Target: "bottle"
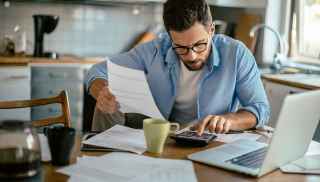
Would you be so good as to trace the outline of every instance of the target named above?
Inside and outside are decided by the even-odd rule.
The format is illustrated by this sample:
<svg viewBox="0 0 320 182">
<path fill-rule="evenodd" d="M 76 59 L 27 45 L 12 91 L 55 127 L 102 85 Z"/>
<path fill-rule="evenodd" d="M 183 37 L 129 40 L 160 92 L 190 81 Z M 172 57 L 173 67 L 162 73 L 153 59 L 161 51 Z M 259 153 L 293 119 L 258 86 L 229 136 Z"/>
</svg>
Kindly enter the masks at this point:
<svg viewBox="0 0 320 182">
<path fill-rule="evenodd" d="M 24 54 L 26 51 L 26 47 L 27 41 L 26 36 L 26 32 L 22 30 L 20 26 L 18 25 L 16 25 L 14 29 L 15 35 L 14 41 L 15 45 L 15 53 L 18 54 Z"/>
</svg>

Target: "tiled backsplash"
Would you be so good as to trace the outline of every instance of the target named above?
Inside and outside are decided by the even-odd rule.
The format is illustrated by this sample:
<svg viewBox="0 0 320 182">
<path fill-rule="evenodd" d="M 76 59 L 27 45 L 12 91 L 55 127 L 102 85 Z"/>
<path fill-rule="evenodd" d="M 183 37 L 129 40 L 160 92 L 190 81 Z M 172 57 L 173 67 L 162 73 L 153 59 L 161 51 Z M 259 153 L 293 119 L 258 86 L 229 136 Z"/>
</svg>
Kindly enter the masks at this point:
<svg viewBox="0 0 320 182">
<path fill-rule="evenodd" d="M 33 14 L 51 14 L 60 16 L 59 22 L 54 32 L 45 35 L 44 47 L 45 51 L 54 51 L 60 54 L 73 54 L 81 56 L 103 56 L 118 53 L 124 51 L 134 40 L 139 35 L 145 31 L 151 26 L 162 23 L 162 4 L 156 4 L 137 5 L 133 4 L 117 4 L 105 6 L 61 4 L 35 3 L 12 3 L 8 9 L 0 4 L 0 39 L 7 35 L 14 35 L 13 30 L 18 23 L 26 33 L 28 42 L 27 47 L 27 53 L 32 55 L 33 51 L 34 33 Z"/>
</svg>

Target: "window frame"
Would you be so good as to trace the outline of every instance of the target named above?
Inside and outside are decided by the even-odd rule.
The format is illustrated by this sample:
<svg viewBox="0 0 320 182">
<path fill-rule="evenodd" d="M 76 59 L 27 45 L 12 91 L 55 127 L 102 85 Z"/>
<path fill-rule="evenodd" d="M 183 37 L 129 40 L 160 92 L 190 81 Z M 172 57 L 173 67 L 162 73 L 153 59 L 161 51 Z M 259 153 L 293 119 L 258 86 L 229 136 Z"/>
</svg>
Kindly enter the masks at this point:
<svg viewBox="0 0 320 182">
<path fill-rule="evenodd" d="M 304 29 L 304 15 L 305 17 L 304 10 L 305 0 L 297 0 L 299 1 L 295 1 L 295 4 L 294 13 L 292 13 L 292 16 L 295 12 L 296 16 L 296 25 L 295 29 L 296 33 L 296 37 L 291 37 L 296 41 L 292 41 L 297 45 L 290 45 L 291 51 L 292 49 L 290 57 L 294 60 L 299 61 L 320 64 L 320 50 L 317 56 L 315 56 L 307 52 L 306 51 L 303 44 L 304 40 L 304 34 L 302 33 Z M 290 18 L 293 20 L 293 17 Z M 294 21 L 290 22 L 293 23 L 293 22 Z M 293 31 L 295 30 L 290 30 Z"/>
</svg>

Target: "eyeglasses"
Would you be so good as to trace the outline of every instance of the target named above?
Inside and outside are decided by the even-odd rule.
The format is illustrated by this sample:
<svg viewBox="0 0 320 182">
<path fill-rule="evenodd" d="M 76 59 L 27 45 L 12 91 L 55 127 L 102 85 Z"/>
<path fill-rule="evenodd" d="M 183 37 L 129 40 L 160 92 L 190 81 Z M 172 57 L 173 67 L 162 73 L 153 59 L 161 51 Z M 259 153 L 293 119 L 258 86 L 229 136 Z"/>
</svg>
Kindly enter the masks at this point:
<svg viewBox="0 0 320 182">
<path fill-rule="evenodd" d="M 207 48 L 207 46 L 208 42 L 204 42 L 206 43 L 197 43 L 195 44 L 191 47 L 185 46 L 181 46 L 173 47 L 173 48 L 178 55 L 185 55 L 189 53 L 189 50 L 191 50 L 196 53 L 200 53 L 206 50 Z"/>
</svg>

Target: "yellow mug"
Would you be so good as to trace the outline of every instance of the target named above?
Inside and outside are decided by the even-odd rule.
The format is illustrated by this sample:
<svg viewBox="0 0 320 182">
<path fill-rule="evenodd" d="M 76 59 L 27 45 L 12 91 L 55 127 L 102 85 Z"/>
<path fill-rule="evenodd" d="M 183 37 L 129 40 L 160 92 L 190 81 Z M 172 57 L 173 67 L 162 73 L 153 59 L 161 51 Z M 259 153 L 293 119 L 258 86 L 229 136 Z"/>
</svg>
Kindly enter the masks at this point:
<svg viewBox="0 0 320 182">
<path fill-rule="evenodd" d="M 178 123 L 171 123 L 168 121 L 160 119 L 153 118 L 143 119 L 143 128 L 147 146 L 147 151 L 152 153 L 156 153 L 158 154 L 162 153 L 166 139 L 167 138 L 169 134 L 173 133 L 179 130 L 180 126 Z M 171 127 L 175 127 L 174 131 Z"/>
</svg>

